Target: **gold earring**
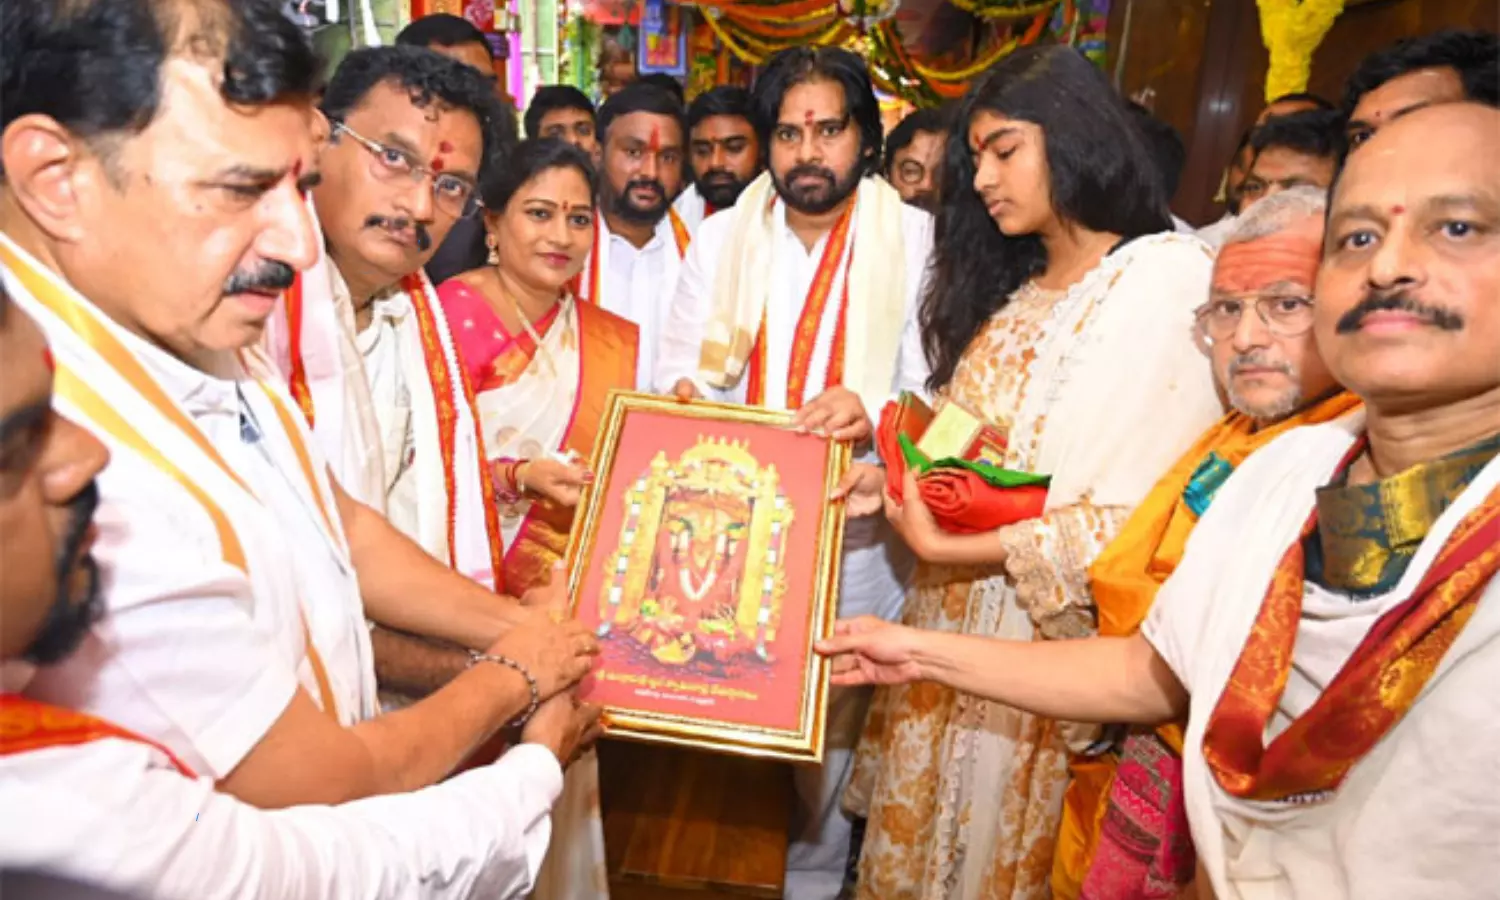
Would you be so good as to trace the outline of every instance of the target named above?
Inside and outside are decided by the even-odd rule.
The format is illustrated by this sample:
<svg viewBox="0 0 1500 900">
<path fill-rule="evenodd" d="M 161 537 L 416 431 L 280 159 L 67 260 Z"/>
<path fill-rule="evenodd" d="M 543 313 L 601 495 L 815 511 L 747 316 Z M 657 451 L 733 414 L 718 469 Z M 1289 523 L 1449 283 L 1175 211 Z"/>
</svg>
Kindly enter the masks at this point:
<svg viewBox="0 0 1500 900">
<path fill-rule="evenodd" d="M 497 266 L 500 262 L 498 250 L 498 241 L 492 233 L 486 236 L 486 244 L 488 248 L 488 264 L 491 266 Z"/>
</svg>

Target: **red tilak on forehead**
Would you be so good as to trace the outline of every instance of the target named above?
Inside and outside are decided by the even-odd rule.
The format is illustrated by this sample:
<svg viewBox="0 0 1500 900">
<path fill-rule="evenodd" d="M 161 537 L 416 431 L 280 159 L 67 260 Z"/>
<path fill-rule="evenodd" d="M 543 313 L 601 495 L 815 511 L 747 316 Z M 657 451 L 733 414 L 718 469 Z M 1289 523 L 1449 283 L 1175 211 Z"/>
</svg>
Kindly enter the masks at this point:
<svg viewBox="0 0 1500 900">
<path fill-rule="evenodd" d="M 1393 216 L 1399 216 L 1405 213 L 1405 207 L 1401 205 L 1396 205 L 1392 207 L 1391 212 Z"/>
<path fill-rule="evenodd" d="M 815 121 L 815 113 L 811 110 L 804 110 L 804 119 L 806 127 L 811 129 Z"/>
<path fill-rule="evenodd" d="M 294 164 L 291 170 L 291 174 L 294 180 L 300 180 L 303 171 L 304 165 L 302 161 L 298 160 Z"/>
<path fill-rule="evenodd" d="M 649 141 L 648 147 L 653 154 L 658 153 L 661 147 L 660 138 L 660 129 L 659 125 L 653 125 Z"/>
<path fill-rule="evenodd" d="M 433 172 L 438 173 L 443 172 L 446 167 L 446 162 L 442 156 L 435 156 L 430 163 L 429 167 Z M 439 154 L 447 154 L 453 152 L 454 146 L 447 140 L 439 142 L 438 149 Z"/>
<path fill-rule="evenodd" d="M 45 364 L 49 372 L 55 373 L 56 367 L 54 357 L 49 347 L 44 347 L 42 351 L 44 364 Z"/>
</svg>

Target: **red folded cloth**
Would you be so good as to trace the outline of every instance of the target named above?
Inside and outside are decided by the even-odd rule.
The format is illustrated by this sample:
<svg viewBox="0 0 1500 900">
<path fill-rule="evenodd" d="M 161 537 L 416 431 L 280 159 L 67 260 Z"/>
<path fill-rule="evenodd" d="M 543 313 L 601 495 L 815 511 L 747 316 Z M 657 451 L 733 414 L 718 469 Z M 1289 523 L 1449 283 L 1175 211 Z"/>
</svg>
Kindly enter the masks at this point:
<svg viewBox="0 0 1500 900">
<path fill-rule="evenodd" d="M 1040 515 L 1044 508 L 1048 490 L 1046 486 L 1032 485 L 1004 488 L 993 486 L 972 470 L 953 468 L 936 468 L 918 477 L 918 484 L 922 500 L 931 511 L 939 526 L 950 532 L 963 534 L 987 532 Z"/>
<path fill-rule="evenodd" d="M 965 534 L 986 532 L 1040 515 L 1044 508 L 1048 490 L 1046 485 L 999 487 L 988 482 L 976 472 L 958 467 L 938 467 L 917 476 L 922 501 L 931 510 L 938 525 L 946 531 Z M 910 420 L 903 422 L 903 412 L 897 403 L 889 401 L 883 409 L 875 437 L 877 450 L 887 469 L 887 493 L 898 503 L 903 502 L 904 478 L 908 466 L 899 439 L 903 431 L 914 442 L 921 434 L 911 434 Z"/>
<path fill-rule="evenodd" d="M 887 491 L 897 502 L 901 501 L 902 488 L 906 467 L 905 459 L 898 440 L 903 429 L 898 424 L 902 417 L 902 410 L 897 402 L 889 401 L 883 408 L 875 435 L 876 449 L 887 470 Z M 914 440 L 921 435 L 907 435 Z"/>
</svg>

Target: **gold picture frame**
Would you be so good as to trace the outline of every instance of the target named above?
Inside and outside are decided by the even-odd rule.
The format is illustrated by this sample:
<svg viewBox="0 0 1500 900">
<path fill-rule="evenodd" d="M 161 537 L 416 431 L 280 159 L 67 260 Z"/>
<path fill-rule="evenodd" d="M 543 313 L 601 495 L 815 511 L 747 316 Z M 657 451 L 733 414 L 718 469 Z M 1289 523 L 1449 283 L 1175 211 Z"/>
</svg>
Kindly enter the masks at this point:
<svg viewBox="0 0 1500 900">
<path fill-rule="evenodd" d="M 596 479 L 581 498 L 565 556 L 574 617 L 590 624 L 601 638 L 602 657 L 582 689 L 585 697 L 604 706 L 607 734 L 627 739 L 804 763 L 821 762 L 825 735 L 829 668 L 811 647 L 831 632 L 836 606 L 844 526 L 843 506 L 826 501 L 851 464 L 849 444 L 790 430 L 791 414 L 763 409 L 612 391 L 591 464 Z"/>
</svg>

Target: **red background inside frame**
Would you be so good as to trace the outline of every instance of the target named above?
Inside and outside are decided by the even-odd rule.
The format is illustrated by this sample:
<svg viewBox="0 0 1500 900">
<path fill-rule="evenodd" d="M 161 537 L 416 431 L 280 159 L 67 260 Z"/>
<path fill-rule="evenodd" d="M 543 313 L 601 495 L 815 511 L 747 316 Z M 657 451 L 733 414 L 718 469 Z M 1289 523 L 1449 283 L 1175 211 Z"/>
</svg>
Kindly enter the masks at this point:
<svg viewBox="0 0 1500 900">
<path fill-rule="evenodd" d="M 782 602 L 780 628 L 771 647 L 774 664 L 754 678 L 720 679 L 685 675 L 665 665 L 635 666 L 601 660 L 583 686 L 582 695 L 592 703 L 634 711 L 691 717 L 729 724 L 793 731 L 799 728 L 807 664 L 810 608 L 817 584 L 817 533 L 826 499 L 824 478 L 832 446 L 827 440 L 766 425 L 717 421 L 645 411 L 628 412 L 623 421 L 612 468 L 597 489 L 604 491 L 595 540 L 580 586 L 576 607 L 578 619 L 597 629 L 601 597 L 607 589 L 605 565 L 617 547 L 625 516 L 624 492 L 647 470 L 658 451 L 673 461 L 704 437 L 748 442 L 748 450 L 762 466 L 774 464 L 795 515 L 781 542 L 787 586 Z M 671 696 L 640 696 L 643 686 L 599 679 L 597 674 L 606 670 L 678 681 L 715 683 L 757 695 L 754 700 L 735 697 L 688 695 L 663 687 L 654 690 Z"/>
</svg>

